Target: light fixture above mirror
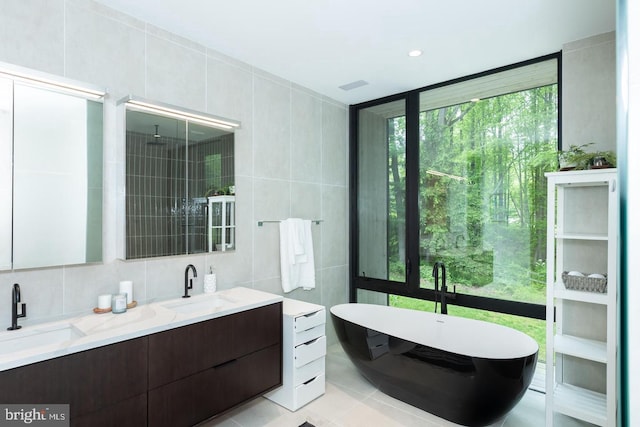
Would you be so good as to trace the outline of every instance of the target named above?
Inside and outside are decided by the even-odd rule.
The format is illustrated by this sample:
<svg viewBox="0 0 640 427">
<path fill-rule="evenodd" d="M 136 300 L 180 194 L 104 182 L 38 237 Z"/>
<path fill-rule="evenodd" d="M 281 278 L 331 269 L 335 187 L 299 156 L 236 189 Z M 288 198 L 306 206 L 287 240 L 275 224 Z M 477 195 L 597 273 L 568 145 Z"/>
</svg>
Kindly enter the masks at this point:
<svg viewBox="0 0 640 427">
<path fill-rule="evenodd" d="M 134 97 L 130 95 L 119 102 L 125 102 L 127 109 L 147 112 L 153 114 L 158 114 L 169 117 L 186 120 L 191 122 L 214 127 L 226 130 L 232 130 L 240 127 L 240 122 L 203 113 L 169 105 L 154 101 L 151 101 L 140 98 Z"/>
<path fill-rule="evenodd" d="M 72 80 L 57 76 L 53 77 L 48 74 L 14 65 L 0 62 L 0 77 L 6 77 L 14 81 L 31 85 L 39 86 L 45 89 L 51 90 L 62 91 L 72 95 L 81 96 L 88 99 L 93 99 L 97 100 L 102 98 L 106 95 L 106 91 L 99 87 L 77 82 Z"/>
</svg>

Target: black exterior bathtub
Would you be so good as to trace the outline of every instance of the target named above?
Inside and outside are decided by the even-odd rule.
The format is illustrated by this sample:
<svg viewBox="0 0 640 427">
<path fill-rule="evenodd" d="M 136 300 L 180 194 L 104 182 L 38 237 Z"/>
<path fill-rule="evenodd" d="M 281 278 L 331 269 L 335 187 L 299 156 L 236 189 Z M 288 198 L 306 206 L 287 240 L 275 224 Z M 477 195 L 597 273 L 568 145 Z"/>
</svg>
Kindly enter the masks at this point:
<svg viewBox="0 0 640 427">
<path fill-rule="evenodd" d="M 342 347 L 363 376 L 386 394 L 452 422 L 468 426 L 485 426 L 500 420 L 519 402 L 531 382 L 537 361 L 538 345 L 531 337 L 513 329 L 487 322 L 399 308 L 358 303 L 337 305 L 331 308 L 331 317 Z"/>
</svg>

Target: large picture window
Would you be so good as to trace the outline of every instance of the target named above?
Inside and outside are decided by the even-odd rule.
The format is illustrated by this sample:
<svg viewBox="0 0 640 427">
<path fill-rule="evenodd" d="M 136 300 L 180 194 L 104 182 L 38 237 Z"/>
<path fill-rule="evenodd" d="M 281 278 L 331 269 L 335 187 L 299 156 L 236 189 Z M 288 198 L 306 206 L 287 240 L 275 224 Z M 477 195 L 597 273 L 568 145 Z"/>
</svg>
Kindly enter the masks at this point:
<svg viewBox="0 0 640 427">
<path fill-rule="evenodd" d="M 542 343 L 544 339 L 544 322 L 525 318 L 544 319 L 546 259 L 546 184 L 544 173 L 557 168 L 556 154 L 559 144 L 559 56 L 554 55 L 478 75 L 352 107 L 352 124 L 357 130 L 353 143 L 355 189 L 353 196 L 354 214 L 352 300 L 363 299 L 374 290 L 384 303 L 433 310 L 436 296 L 432 271 L 435 262 L 444 262 L 449 290 L 456 286 L 456 296 L 448 295 L 446 299 L 454 314 L 477 318 L 486 318 L 518 328 L 519 324 Z M 486 313 L 504 313 L 501 318 Z"/>
</svg>

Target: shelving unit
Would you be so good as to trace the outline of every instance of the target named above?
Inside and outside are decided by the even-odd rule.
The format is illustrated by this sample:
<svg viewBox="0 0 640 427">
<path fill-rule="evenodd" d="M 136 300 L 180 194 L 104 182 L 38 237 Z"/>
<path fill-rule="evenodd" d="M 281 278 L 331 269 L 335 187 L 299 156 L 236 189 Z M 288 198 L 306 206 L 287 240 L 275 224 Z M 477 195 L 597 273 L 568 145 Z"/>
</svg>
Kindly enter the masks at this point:
<svg viewBox="0 0 640 427">
<path fill-rule="evenodd" d="M 235 249 L 235 195 L 225 195 L 223 196 L 216 196 L 208 197 L 208 252 Z"/>
<path fill-rule="evenodd" d="M 615 426 L 617 405 L 616 390 L 617 318 L 617 274 L 618 211 L 616 181 L 617 173 L 615 169 L 547 173 L 548 185 L 547 274 L 547 332 L 546 407 L 546 426 L 553 426 L 555 412 L 601 426 Z M 562 271 L 577 271 L 585 274 L 598 273 L 607 275 L 607 288 L 604 293 L 567 289 L 562 279 Z"/>
<path fill-rule="evenodd" d="M 325 393 L 325 370 L 326 338 L 325 334 L 326 312 L 324 306 L 286 298 L 283 301 L 283 375 L 281 387 L 264 395 L 269 399 L 290 410 L 295 411 Z"/>
</svg>

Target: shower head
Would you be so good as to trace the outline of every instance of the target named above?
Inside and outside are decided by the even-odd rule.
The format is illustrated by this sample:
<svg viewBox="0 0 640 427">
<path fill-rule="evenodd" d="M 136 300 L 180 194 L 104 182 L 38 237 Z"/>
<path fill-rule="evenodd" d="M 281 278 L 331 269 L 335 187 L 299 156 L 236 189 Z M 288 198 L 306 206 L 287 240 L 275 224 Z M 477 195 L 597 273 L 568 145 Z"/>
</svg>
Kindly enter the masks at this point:
<svg viewBox="0 0 640 427">
<path fill-rule="evenodd" d="M 161 141 L 161 136 L 159 133 L 159 125 L 155 123 L 155 131 L 153 135 L 154 140 L 147 141 L 148 146 L 149 145 L 164 145 L 164 141 Z"/>
</svg>

